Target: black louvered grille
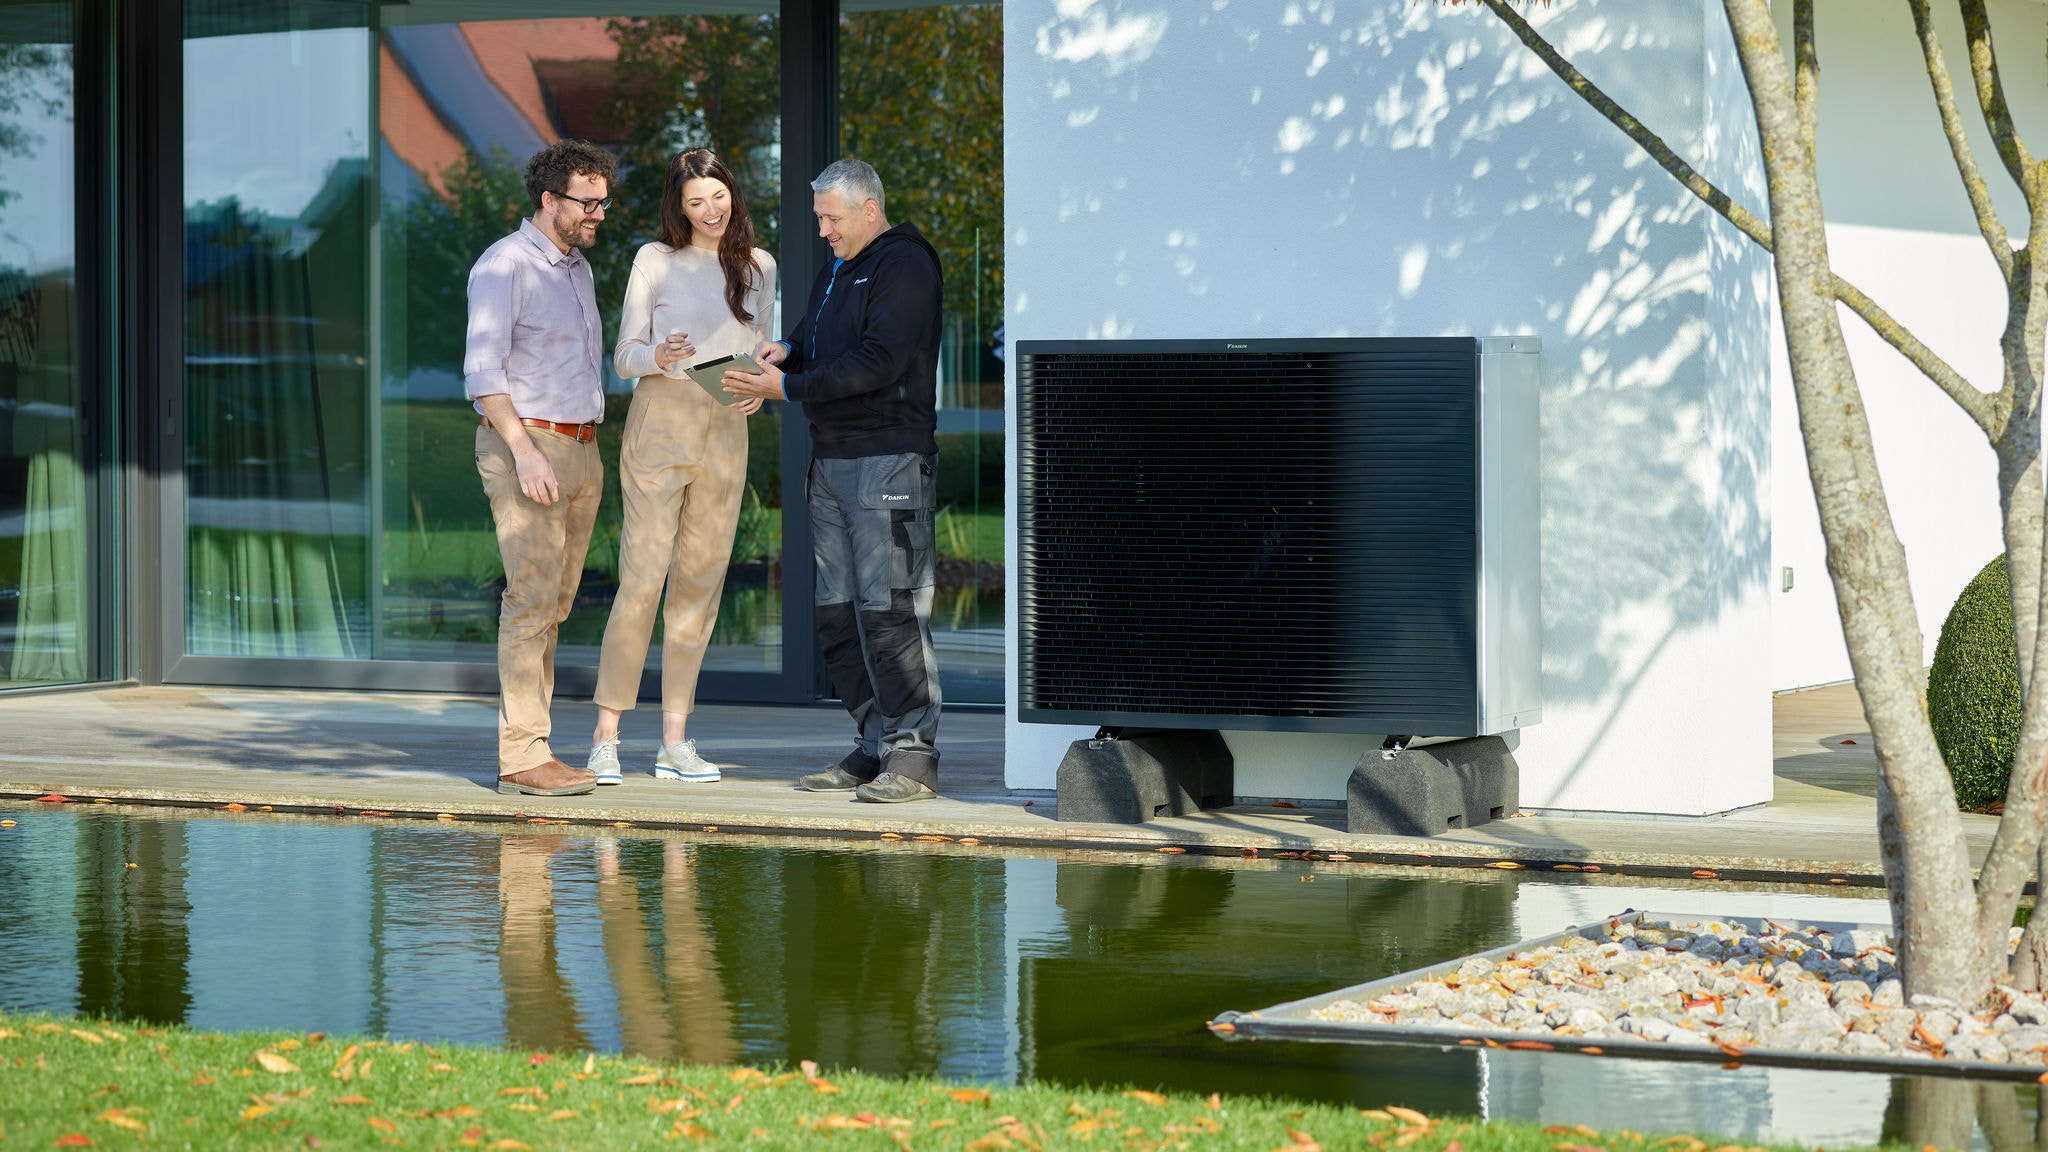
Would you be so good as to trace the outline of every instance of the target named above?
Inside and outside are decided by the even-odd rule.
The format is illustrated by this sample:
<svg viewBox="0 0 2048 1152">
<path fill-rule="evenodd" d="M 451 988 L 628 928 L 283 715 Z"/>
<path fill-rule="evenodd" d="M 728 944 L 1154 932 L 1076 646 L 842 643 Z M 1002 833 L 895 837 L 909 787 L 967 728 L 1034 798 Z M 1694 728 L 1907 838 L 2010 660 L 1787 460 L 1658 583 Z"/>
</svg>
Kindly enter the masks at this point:
<svg viewBox="0 0 2048 1152">
<path fill-rule="evenodd" d="M 1318 341 L 1344 350 L 1209 352 L 1157 344 L 1019 345 L 1020 702 L 1026 712 L 1201 717 L 1249 717 L 1356 722 L 1361 730 L 1456 734 L 1475 718 L 1476 340 Z"/>
</svg>

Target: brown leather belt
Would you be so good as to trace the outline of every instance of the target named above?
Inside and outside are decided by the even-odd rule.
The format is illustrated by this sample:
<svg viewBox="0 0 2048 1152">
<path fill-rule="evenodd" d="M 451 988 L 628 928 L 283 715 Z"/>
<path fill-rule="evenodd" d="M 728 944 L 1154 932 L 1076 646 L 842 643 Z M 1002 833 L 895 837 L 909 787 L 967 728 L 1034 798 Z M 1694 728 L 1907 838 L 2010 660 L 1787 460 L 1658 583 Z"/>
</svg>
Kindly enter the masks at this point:
<svg viewBox="0 0 2048 1152">
<path fill-rule="evenodd" d="M 554 422 L 536 418 L 521 418 L 517 421 L 523 426 L 548 430 L 573 438 L 581 442 L 592 442 L 596 436 L 596 423 L 571 424 Z M 487 427 L 492 426 L 489 417 L 480 417 L 480 425 Z"/>
</svg>

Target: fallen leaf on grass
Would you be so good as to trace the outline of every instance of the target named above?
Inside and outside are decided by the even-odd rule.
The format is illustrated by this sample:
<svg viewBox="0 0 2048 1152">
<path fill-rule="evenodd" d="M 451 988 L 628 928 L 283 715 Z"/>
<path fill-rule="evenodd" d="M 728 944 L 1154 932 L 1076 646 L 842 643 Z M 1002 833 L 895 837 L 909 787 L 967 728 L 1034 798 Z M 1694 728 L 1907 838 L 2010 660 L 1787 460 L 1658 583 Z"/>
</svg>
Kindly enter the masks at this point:
<svg viewBox="0 0 2048 1152">
<path fill-rule="evenodd" d="M 34 1026 L 33 1030 L 38 1034 L 55 1034 L 65 1032 L 63 1026 L 53 1023 L 44 1023 Z"/>
<path fill-rule="evenodd" d="M 472 1118 L 482 1114 L 480 1110 L 468 1105 L 459 1105 L 453 1108 L 434 1112 L 433 1117 L 437 1119 L 459 1119 Z"/>
<path fill-rule="evenodd" d="M 1382 1122 L 1390 1122 L 1394 1119 L 1391 1114 L 1383 1110 L 1375 1109 L 1367 1109 L 1360 1112 L 1361 1117 Z"/>
<path fill-rule="evenodd" d="M 647 1073 L 623 1079 L 619 1083 L 628 1086 L 644 1086 L 656 1084 L 661 1078 L 659 1073 Z"/>
<path fill-rule="evenodd" d="M 995 1131 L 964 1144 L 964 1152 L 1000 1152 L 1015 1146 L 1001 1131 Z"/>
<path fill-rule="evenodd" d="M 215 1078 L 204 1073 L 199 1073 L 194 1076 L 189 1084 L 194 1087 L 201 1087 L 210 1085 L 216 1083 Z"/>
<path fill-rule="evenodd" d="M 991 1094 L 987 1089 L 969 1088 L 960 1088 L 949 1091 L 948 1096 L 956 1102 L 968 1105 L 988 1105 L 992 1100 Z"/>
<path fill-rule="evenodd" d="M 528 1058 L 529 1065 L 532 1067 L 537 1067 L 553 1059 L 552 1054 L 542 1053 L 531 1053 Z"/>
<path fill-rule="evenodd" d="M 1304 1132 L 1287 1128 L 1286 1133 L 1291 1142 L 1274 1151 L 1276 1152 L 1321 1152 L 1321 1147 L 1314 1137 Z"/>
<path fill-rule="evenodd" d="M 497 1152 L 531 1152 L 531 1146 L 516 1140 L 505 1138 L 492 1143 L 487 1147 Z"/>
<path fill-rule="evenodd" d="M 144 1121 L 128 1114 L 126 1110 L 120 1109 L 112 1109 L 102 1113 L 96 1118 L 101 1121 L 131 1131 L 140 1132 L 145 1131 L 147 1126 Z"/>
<path fill-rule="evenodd" d="M 0 1039 L 10 1039 L 19 1038 L 20 1034 L 10 1029 L 0 1027 Z"/>
<path fill-rule="evenodd" d="M 1219 1111 L 1223 1108 L 1220 1093 L 1212 1093 L 1205 1102 L 1206 1107 L 1215 1111 Z"/>
<path fill-rule="evenodd" d="M 1073 1137 L 1084 1140 L 1091 1139 L 1094 1134 L 1105 1126 L 1104 1122 L 1093 1118 L 1089 1118 L 1076 1121 L 1068 1127 L 1068 1134 Z"/>
<path fill-rule="evenodd" d="M 266 1070 L 275 1074 L 287 1074 L 299 1072 L 299 1067 L 281 1055 L 268 1051 L 259 1051 L 254 1054 L 255 1061 Z"/>
<path fill-rule="evenodd" d="M 1168 1098 L 1159 1093 L 1142 1090 L 1128 1090 L 1123 1095 L 1127 1098 L 1135 1099 L 1157 1107 L 1164 1107 L 1168 1102 Z"/>
<path fill-rule="evenodd" d="M 596 1069 L 595 1052 L 586 1054 L 586 1059 L 582 1070 L 584 1075 L 590 1075 L 594 1073 Z"/>
<path fill-rule="evenodd" d="M 549 1122 L 559 1122 L 575 1118 L 580 1114 L 574 1110 L 564 1109 L 557 1109 L 544 1118 Z"/>
<path fill-rule="evenodd" d="M 1604 1148 L 1598 1146 L 1579 1143 L 1560 1143 L 1553 1146 L 1555 1152 L 1607 1152 Z"/>
<path fill-rule="evenodd" d="M 1384 1109 L 1391 1117 L 1412 1125 L 1428 1127 L 1434 1124 L 1433 1120 L 1424 1114 L 1414 1110 L 1399 1106 L 1389 1105 Z"/>
<path fill-rule="evenodd" d="M 736 1084 L 746 1084 L 752 1082 L 764 1082 L 770 1079 L 764 1071 L 750 1067 L 741 1067 L 728 1074 L 729 1080 Z"/>
<path fill-rule="evenodd" d="M 265 1104 L 254 1104 L 242 1110 L 241 1119 L 245 1121 L 254 1120 L 269 1114 L 276 1110 L 273 1106 Z"/>
<path fill-rule="evenodd" d="M 373 1116 L 366 1118 L 366 1123 L 372 1128 L 382 1132 L 392 1132 L 396 1130 L 397 1126 L 395 1122 L 383 1117 Z"/>
<path fill-rule="evenodd" d="M 351 1106 L 367 1105 L 372 1102 L 370 1098 L 360 1095 L 349 1095 L 334 1099 L 332 1103 L 336 1105 Z"/>
<path fill-rule="evenodd" d="M 710 1138 L 713 1133 L 707 1128 L 698 1124 L 679 1122 L 667 1133 L 670 1139 L 684 1138 L 702 1140 Z"/>
<path fill-rule="evenodd" d="M 94 1033 L 77 1029 L 71 1029 L 70 1034 L 84 1042 L 95 1045 L 104 1044 L 104 1038 Z"/>
<path fill-rule="evenodd" d="M 532 1086 L 506 1087 L 500 1090 L 500 1096 L 530 1096 L 543 1100 L 547 1099 L 545 1091 L 540 1088 Z"/>
<path fill-rule="evenodd" d="M 928 1127 L 931 1130 L 935 1130 L 956 1125 L 958 1121 L 952 1118 L 942 1118 L 930 1121 Z"/>
<path fill-rule="evenodd" d="M 78 1133 L 70 1133 L 59 1137 L 52 1143 L 54 1147 L 91 1147 L 95 1144 L 89 1137 Z"/>
<path fill-rule="evenodd" d="M 678 1121 L 692 1119 L 703 1114 L 702 1109 L 689 1106 L 683 1098 L 675 1098 L 667 1100 L 650 1100 L 649 1110 L 655 1113 L 678 1113 Z"/>
<path fill-rule="evenodd" d="M 525 1112 L 534 1113 L 538 1113 L 540 1109 L 538 1105 L 527 1103 L 511 1103 L 506 1106 L 510 1109 Z"/>
<path fill-rule="evenodd" d="M 875 1118 L 871 1114 L 853 1115 L 829 1115 L 814 1122 L 813 1126 L 814 1130 L 839 1130 L 843 1129 L 864 1130 L 875 1128 Z"/>
</svg>

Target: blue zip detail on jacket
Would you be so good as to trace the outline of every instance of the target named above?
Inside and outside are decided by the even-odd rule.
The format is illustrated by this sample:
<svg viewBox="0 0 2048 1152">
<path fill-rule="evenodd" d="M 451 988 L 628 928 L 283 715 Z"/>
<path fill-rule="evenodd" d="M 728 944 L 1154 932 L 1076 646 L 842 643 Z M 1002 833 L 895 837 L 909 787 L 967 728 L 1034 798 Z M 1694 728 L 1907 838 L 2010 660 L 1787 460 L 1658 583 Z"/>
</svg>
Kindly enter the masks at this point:
<svg viewBox="0 0 2048 1152">
<path fill-rule="evenodd" d="M 816 337 L 819 320 L 836 283 L 836 276 L 841 266 L 845 263 L 845 259 L 835 258 L 835 260 L 825 293 L 820 300 L 819 305 L 812 318 L 808 357 L 814 360 L 816 356 Z"/>
</svg>

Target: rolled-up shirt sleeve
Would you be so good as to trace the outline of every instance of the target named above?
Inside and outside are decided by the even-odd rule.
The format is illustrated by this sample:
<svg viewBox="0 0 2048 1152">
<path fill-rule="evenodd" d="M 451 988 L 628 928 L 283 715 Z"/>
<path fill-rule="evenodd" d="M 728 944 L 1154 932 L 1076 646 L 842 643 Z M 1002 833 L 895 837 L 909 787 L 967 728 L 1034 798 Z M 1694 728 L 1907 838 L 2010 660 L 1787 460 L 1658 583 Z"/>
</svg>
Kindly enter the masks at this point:
<svg viewBox="0 0 2048 1152">
<path fill-rule="evenodd" d="M 485 395 L 510 393 L 511 388 L 506 365 L 511 352 L 516 300 L 516 269 L 508 259 L 483 260 L 472 270 L 468 284 L 468 316 L 463 364 L 465 395 L 473 401 Z"/>
</svg>

